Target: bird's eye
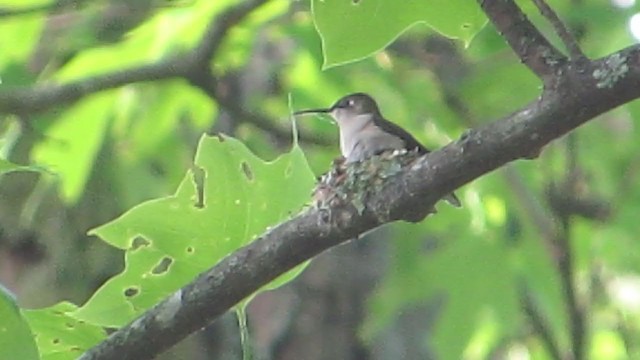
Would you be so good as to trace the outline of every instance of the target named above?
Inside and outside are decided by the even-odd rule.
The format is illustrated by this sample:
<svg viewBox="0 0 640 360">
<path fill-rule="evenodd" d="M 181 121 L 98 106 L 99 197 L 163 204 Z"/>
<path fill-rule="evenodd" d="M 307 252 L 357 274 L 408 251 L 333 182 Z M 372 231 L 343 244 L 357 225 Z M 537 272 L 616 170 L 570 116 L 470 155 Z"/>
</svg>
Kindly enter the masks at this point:
<svg viewBox="0 0 640 360">
<path fill-rule="evenodd" d="M 350 99 L 347 101 L 347 105 L 351 107 L 355 105 L 355 101 L 352 99 Z"/>
</svg>

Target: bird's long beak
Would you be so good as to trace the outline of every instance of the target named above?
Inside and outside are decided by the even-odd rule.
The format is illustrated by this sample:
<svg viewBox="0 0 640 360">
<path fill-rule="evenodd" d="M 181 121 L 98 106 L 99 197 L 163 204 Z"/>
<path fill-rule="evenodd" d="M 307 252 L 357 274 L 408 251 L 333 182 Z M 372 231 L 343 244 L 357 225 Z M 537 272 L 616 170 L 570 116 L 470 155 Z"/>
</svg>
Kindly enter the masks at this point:
<svg viewBox="0 0 640 360">
<path fill-rule="evenodd" d="M 297 111 L 292 114 L 295 115 L 302 115 L 306 114 L 323 113 L 330 113 L 334 110 L 330 108 L 322 108 L 320 109 L 310 109 Z"/>
</svg>

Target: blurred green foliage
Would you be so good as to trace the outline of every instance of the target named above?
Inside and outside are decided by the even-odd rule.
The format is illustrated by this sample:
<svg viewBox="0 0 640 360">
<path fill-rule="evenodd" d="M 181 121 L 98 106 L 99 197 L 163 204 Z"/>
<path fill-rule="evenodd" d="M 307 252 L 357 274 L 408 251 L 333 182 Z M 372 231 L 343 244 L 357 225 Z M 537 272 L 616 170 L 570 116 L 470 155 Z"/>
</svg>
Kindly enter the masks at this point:
<svg viewBox="0 0 640 360">
<path fill-rule="evenodd" d="M 201 137 L 201 133 L 224 128 L 225 108 L 183 79 L 133 83 L 23 118 L 2 115 L 0 172 L 13 172 L 0 178 L 11 178 L 26 160 L 50 170 L 35 181 L 57 185 L 60 200 L 68 209 L 84 206 L 107 209 L 95 189 L 107 189 L 119 218 L 92 231 L 125 255 L 125 271 L 107 281 L 83 307 L 64 303 L 26 313 L 44 359 L 71 359 L 106 336 L 99 326 L 120 326 L 274 224 L 287 218 L 308 202 L 314 176 L 326 170 L 338 149 L 303 143 L 271 163 L 260 160 L 275 158 L 292 147 L 239 117 L 230 132 L 240 140 Z M 532 359 L 548 359 L 552 356 L 522 304 L 530 302 L 563 353 L 573 346 L 570 331 L 572 320 L 567 310 L 566 286 L 559 271 L 556 251 L 545 239 L 535 214 L 541 212 L 556 227 L 560 221 L 550 209 L 548 192 L 572 179 L 571 193 L 606 204 L 612 212 L 605 218 L 572 217 L 568 226 L 576 293 L 588 316 L 587 348 L 590 359 L 632 358 L 640 356 L 640 327 L 639 298 L 627 295 L 639 289 L 640 253 L 635 215 L 640 211 L 638 137 L 633 120 L 640 117 L 638 100 L 576 130 L 572 142 L 563 139 L 548 147 L 538 161 L 516 163 L 506 172 L 493 173 L 459 190 L 464 210 L 440 206 L 438 214 L 417 225 L 400 224 L 392 228 L 389 269 L 369 301 L 367 318 L 359 332 L 371 344 L 399 319 L 399 314 L 419 305 L 432 304 L 438 315 L 433 328 L 420 334 L 441 358 L 480 359 L 525 348 Z M 211 67 L 221 79 L 238 77 L 245 88 L 235 94 L 239 106 L 273 119 L 273 125 L 290 128 L 288 94 L 292 96 L 294 109 L 327 106 L 346 93 L 365 90 L 377 99 L 385 116 L 410 131 L 431 149 L 457 138 L 465 129 L 504 116 L 535 99 L 542 84 L 516 58 L 472 1 L 429 1 L 404 7 L 391 0 L 329 1 L 296 2 L 274 0 L 257 9 L 229 33 Z M 196 45 L 212 18 L 241 1 L 201 1 L 143 3 L 130 22 L 109 28 L 108 12 L 127 2 L 99 1 L 75 9 L 62 7 L 63 20 L 42 12 L 3 18 L 0 24 L 0 90 L 9 92 L 20 86 L 39 86 L 116 72 L 184 52 Z M 596 58 L 634 43 L 626 24 L 639 6 L 623 9 L 601 0 L 555 1 L 549 2 L 576 32 L 587 55 Z M 334 125 L 309 117 L 299 123 L 302 133 L 325 138 L 337 136 Z M 560 47 L 551 29 L 529 1 L 519 1 L 536 24 Z M 46 206 L 47 198 L 38 194 L 39 186 L 26 198 L 24 208 L 11 207 L 17 213 Z M 48 3 L 44 1 L 2 1 L 3 11 Z M 32 124 L 20 134 L 14 128 L 23 120 Z M 102 215 L 85 222 L 94 226 L 105 222 Z M 441 39 L 438 33 L 463 40 L 454 43 Z M 199 190 L 204 190 L 204 208 L 198 208 Z M 198 168 L 204 171 L 204 180 L 193 181 Z M 36 221 L 19 225 L 39 229 Z"/>
</svg>

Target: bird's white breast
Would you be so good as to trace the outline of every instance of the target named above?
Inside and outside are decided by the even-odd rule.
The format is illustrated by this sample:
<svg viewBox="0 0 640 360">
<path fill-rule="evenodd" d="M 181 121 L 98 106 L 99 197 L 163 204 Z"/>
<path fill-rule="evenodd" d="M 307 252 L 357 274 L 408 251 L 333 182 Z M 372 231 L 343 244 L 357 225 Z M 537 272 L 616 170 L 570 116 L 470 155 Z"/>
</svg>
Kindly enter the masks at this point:
<svg viewBox="0 0 640 360">
<path fill-rule="evenodd" d="M 404 148 L 405 144 L 403 140 L 396 136 L 383 131 L 374 124 L 370 115 L 359 115 L 349 119 L 349 122 L 343 125 L 339 123 L 340 127 L 340 141 L 341 151 L 347 162 L 355 162 L 363 160 L 385 150 L 400 149 Z"/>
</svg>

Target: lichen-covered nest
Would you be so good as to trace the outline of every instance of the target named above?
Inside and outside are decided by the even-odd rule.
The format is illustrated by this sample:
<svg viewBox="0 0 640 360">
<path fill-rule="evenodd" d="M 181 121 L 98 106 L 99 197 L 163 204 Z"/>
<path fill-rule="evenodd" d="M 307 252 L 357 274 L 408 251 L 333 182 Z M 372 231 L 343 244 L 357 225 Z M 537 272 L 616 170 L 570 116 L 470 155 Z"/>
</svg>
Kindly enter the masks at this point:
<svg viewBox="0 0 640 360">
<path fill-rule="evenodd" d="M 403 168 L 410 165 L 421 155 L 414 151 L 400 150 L 388 151 L 359 162 L 348 163 L 341 157 L 333 161 L 332 168 L 326 173 L 320 177 L 313 194 L 314 204 L 317 208 L 328 208 L 350 204 L 354 206 L 361 214 L 364 210 L 367 199 L 370 195 L 381 190 L 387 181 L 401 172 Z"/>
</svg>

